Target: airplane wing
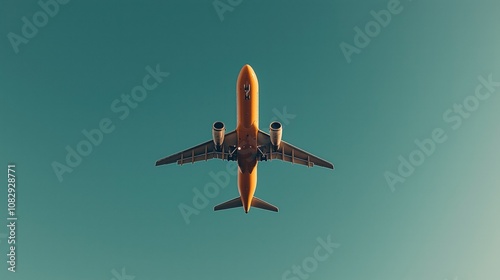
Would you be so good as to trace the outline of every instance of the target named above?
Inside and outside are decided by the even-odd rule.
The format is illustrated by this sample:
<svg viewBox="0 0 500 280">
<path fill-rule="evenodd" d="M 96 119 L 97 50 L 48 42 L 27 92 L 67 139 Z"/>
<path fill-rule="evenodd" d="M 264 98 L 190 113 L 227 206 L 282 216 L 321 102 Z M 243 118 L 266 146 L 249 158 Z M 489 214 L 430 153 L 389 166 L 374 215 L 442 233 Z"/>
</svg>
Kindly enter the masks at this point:
<svg viewBox="0 0 500 280">
<path fill-rule="evenodd" d="M 334 169 L 333 164 L 320 158 L 315 156 L 284 141 L 281 141 L 280 147 L 276 150 L 274 149 L 270 139 L 270 135 L 260 130 L 259 129 L 258 136 L 258 145 L 260 149 L 264 156 L 264 158 L 268 160 L 277 159 L 297 164 L 305 165 L 311 167 L 315 165 L 324 167 Z"/>
<path fill-rule="evenodd" d="M 212 139 L 206 142 L 191 148 L 175 154 L 169 156 L 156 161 L 156 166 L 166 164 L 174 163 L 176 162 L 180 165 L 187 163 L 193 163 L 199 161 L 205 161 L 209 159 L 217 158 L 225 160 L 228 160 L 228 157 L 232 155 L 231 152 L 231 146 L 237 146 L 237 139 L 236 130 L 225 134 L 223 143 L 218 152 L 215 148 L 215 145 Z"/>
</svg>

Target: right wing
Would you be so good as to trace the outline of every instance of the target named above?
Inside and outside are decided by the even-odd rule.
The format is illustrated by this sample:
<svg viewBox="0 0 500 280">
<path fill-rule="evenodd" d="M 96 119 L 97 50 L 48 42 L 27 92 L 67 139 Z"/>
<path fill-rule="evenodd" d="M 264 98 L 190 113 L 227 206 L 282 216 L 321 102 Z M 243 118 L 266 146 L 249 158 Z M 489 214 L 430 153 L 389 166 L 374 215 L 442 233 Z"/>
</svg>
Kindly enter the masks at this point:
<svg viewBox="0 0 500 280">
<path fill-rule="evenodd" d="M 310 167 L 315 166 L 319 166 L 331 169 L 335 169 L 333 164 L 314 155 L 306 151 L 296 147 L 282 140 L 280 146 L 277 150 L 274 149 L 270 139 L 270 135 L 266 133 L 259 129 L 258 136 L 258 144 L 261 150 L 260 150 L 265 157 L 265 158 L 270 160 L 277 159 L 296 164 L 304 165 Z"/>
<path fill-rule="evenodd" d="M 194 147 L 175 154 L 169 156 L 156 161 L 156 166 L 173 163 L 177 162 L 180 165 L 187 163 L 193 163 L 199 161 L 205 161 L 209 159 L 217 158 L 225 160 L 232 160 L 232 150 L 237 144 L 237 139 L 236 130 L 233 131 L 225 135 L 224 140 L 219 150 L 216 150 L 213 140 L 210 140 Z"/>
</svg>

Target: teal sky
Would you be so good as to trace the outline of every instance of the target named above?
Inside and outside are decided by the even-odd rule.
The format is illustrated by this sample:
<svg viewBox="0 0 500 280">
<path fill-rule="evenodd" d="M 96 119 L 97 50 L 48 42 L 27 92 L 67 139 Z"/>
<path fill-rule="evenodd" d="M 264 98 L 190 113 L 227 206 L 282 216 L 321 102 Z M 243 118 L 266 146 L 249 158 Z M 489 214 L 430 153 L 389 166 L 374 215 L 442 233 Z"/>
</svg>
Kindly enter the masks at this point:
<svg viewBox="0 0 500 280">
<path fill-rule="evenodd" d="M 499 279 L 500 239 L 500 148 L 500 39 L 498 31 L 500 2 L 492 0 L 476 1 L 322 1 L 69 1 L 50 6 L 52 17 L 35 1 L 0 1 L 0 20 L 0 160 L 5 173 L 9 163 L 16 163 L 17 186 L 16 273 L 7 271 L 7 179 L 3 184 L 0 205 L 0 279 L 102 280 L 217 279 L 289 279 L 480 280 Z M 278 161 L 260 163 L 256 196 L 280 207 L 279 214 L 255 209 L 246 215 L 241 208 L 214 213 L 211 207 L 237 196 L 236 177 L 227 172 L 227 162 L 214 160 L 191 165 L 154 167 L 155 160 L 210 139 L 212 122 L 219 120 L 231 131 L 236 125 L 235 83 L 240 68 L 248 63 L 255 69 L 260 85 L 260 128 L 266 131 L 273 118 L 284 124 L 283 139 L 334 163 L 337 169 L 307 168 Z M 87 137 L 81 132 L 97 129 L 103 120 L 108 131 L 91 151 L 58 178 L 53 162 L 66 166 L 67 146 L 74 150 Z M 195 192 L 214 182 L 212 174 L 227 174 L 230 182 L 186 220 L 178 208 L 183 204 L 193 207 Z M 136 91 L 150 71 L 169 72 L 147 82 L 157 85 L 131 106 L 121 98 Z M 351 54 L 346 56 L 340 47 L 349 43 Z M 329 239 L 336 245 L 333 249 L 320 246 Z M 366 25 L 373 36 L 356 34 L 357 26 L 366 34 Z M 38 22 L 37 32 L 24 26 Z M 427 143 L 422 152 L 414 141 Z M 374 22 L 373 10 L 384 25 Z M 293 266 L 300 267 L 302 275 L 293 272 Z"/>
</svg>

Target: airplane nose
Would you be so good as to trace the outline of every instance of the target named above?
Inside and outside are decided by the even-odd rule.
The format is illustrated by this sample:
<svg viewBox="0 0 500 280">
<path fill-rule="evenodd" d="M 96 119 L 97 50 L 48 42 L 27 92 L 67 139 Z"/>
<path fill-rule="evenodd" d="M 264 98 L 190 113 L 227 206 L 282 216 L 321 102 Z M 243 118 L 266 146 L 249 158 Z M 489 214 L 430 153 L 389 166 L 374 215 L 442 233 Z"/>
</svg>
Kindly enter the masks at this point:
<svg viewBox="0 0 500 280">
<path fill-rule="evenodd" d="M 250 75 L 254 73 L 254 71 L 252 67 L 248 64 L 245 64 L 242 68 L 240 72 L 243 74 Z"/>
</svg>

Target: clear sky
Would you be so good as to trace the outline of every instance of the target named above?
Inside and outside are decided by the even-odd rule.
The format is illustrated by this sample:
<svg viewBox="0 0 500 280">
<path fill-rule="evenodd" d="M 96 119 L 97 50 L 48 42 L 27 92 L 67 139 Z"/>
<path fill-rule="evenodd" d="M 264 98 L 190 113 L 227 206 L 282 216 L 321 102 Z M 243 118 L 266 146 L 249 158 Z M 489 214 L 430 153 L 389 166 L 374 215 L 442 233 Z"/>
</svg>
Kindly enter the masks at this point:
<svg viewBox="0 0 500 280">
<path fill-rule="evenodd" d="M 498 1 L 425 1 L 421 0 L 333 1 L 79 1 L 73 0 L 1 1 L 0 9 L 0 158 L 5 173 L 10 162 L 16 164 L 16 273 L 8 272 L 7 179 L 5 175 L 0 199 L 0 279 L 105 280 L 212 279 L 289 279 L 480 280 L 499 279 L 500 239 L 500 163 L 500 50 Z M 256 196 L 280 207 L 279 213 L 253 209 L 247 214 L 241 209 L 212 212 L 213 206 L 237 196 L 236 178 L 229 163 L 215 160 L 182 166 L 154 166 L 155 160 L 210 139 L 212 122 L 222 120 L 231 131 L 236 123 L 235 82 L 242 65 L 252 64 L 260 84 L 260 128 L 266 131 L 273 118 L 284 124 L 283 139 L 334 163 L 337 169 L 308 168 L 278 161 L 260 163 Z M 192 211 L 182 216 L 180 207 Z"/>
</svg>

